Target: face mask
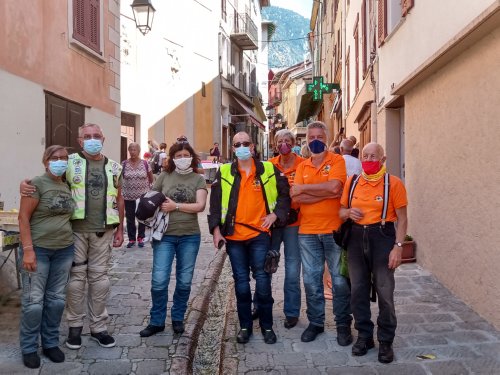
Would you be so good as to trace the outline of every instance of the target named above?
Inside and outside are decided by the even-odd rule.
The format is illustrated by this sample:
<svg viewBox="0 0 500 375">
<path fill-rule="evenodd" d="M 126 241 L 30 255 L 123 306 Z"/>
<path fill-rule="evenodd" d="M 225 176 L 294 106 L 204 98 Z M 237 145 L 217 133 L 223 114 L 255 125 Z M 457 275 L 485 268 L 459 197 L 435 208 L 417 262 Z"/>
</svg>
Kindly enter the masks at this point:
<svg viewBox="0 0 500 375">
<path fill-rule="evenodd" d="M 49 165 L 48 168 L 50 172 L 51 173 L 55 176 L 61 176 L 65 173 L 67 169 L 68 161 L 64 160 L 59 160 L 55 161 L 49 161 Z"/>
<path fill-rule="evenodd" d="M 236 157 L 240 160 L 246 160 L 250 159 L 252 155 L 249 147 L 241 146 L 237 148 L 236 147 L 235 153 Z"/>
<path fill-rule="evenodd" d="M 286 143 L 281 143 L 278 149 L 280 154 L 284 155 L 288 155 L 291 151 L 292 149 L 291 145 L 290 145 Z"/>
<path fill-rule="evenodd" d="M 309 150 L 310 148 L 311 153 L 315 154 L 319 154 L 325 151 L 326 145 L 326 144 L 321 141 L 317 139 L 315 139 L 308 144 Z"/>
<path fill-rule="evenodd" d="M 103 140 L 92 139 L 88 139 L 90 140 L 84 140 L 83 148 L 85 152 L 86 152 L 91 155 L 98 155 L 101 151 L 103 146 L 102 141 Z"/>
<path fill-rule="evenodd" d="M 362 168 L 364 172 L 368 175 L 376 174 L 380 169 L 381 167 L 381 162 L 379 161 L 363 161 L 362 164 Z"/>
<path fill-rule="evenodd" d="M 181 170 L 185 170 L 189 168 L 191 165 L 192 161 L 192 157 L 188 157 L 190 158 L 185 158 L 173 159 L 175 165 L 177 169 Z"/>
</svg>

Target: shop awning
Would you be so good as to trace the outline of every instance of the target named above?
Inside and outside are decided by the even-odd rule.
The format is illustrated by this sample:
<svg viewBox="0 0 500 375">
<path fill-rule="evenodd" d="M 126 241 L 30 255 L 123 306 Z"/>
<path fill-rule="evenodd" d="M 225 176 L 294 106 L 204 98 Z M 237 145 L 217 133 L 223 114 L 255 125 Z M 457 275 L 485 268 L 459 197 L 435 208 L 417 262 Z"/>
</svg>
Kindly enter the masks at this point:
<svg viewBox="0 0 500 375">
<path fill-rule="evenodd" d="M 258 120 L 259 116 L 249 107 L 236 97 L 233 97 L 235 101 L 236 101 L 243 111 L 247 113 L 251 122 L 263 130 L 265 130 L 265 126 Z"/>
<path fill-rule="evenodd" d="M 299 110 L 295 124 L 301 122 L 313 116 L 315 116 L 319 113 L 321 109 L 322 101 L 313 101 L 313 92 L 302 95 Z"/>
</svg>

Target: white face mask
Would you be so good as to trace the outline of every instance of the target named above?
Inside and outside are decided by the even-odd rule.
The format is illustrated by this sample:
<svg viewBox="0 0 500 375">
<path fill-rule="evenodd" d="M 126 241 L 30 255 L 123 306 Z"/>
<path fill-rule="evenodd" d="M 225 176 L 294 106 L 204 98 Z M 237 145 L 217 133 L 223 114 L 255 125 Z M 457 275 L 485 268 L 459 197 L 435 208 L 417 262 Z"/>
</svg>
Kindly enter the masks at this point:
<svg viewBox="0 0 500 375">
<path fill-rule="evenodd" d="M 176 168 L 182 171 L 187 169 L 190 168 L 193 158 L 191 157 L 187 158 L 185 158 L 173 159 L 173 160 L 176 166 Z"/>
</svg>

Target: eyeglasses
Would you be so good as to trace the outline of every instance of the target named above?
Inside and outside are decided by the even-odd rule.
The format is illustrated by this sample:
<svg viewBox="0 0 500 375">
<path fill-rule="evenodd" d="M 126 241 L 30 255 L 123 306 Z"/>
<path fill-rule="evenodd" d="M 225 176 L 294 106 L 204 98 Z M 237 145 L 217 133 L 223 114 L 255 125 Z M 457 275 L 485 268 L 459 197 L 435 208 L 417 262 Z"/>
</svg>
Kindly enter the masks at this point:
<svg viewBox="0 0 500 375">
<path fill-rule="evenodd" d="M 57 161 L 59 160 L 68 161 L 68 156 L 61 156 L 59 157 L 55 156 L 51 156 L 49 159 L 49 161 Z"/>
<path fill-rule="evenodd" d="M 95 139 L 96 140 L 102 140 L 103 138 L 103 136 L 99 134 L 86 134 L 82 137 L 85 140 Z"/>
<path fill-rule="evenodd" d="M 244 142 L 237 142 L 233 144 L 233 147 L 238 148 L 243 145 L 245 147 L 249 147 L 251 144 L 251 142 L 246 141 Z"/>
</svg>

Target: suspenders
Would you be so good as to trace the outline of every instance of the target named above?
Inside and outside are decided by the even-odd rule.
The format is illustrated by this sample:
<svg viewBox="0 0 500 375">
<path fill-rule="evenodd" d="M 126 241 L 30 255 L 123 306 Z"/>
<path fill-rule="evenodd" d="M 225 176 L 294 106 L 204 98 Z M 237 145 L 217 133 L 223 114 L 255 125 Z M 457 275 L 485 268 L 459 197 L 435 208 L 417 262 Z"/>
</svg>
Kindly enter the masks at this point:
<svg viewBox="0 0 500 375">
<path fill-rule="evenodd" d="M 385 227 L 385 220 L 387 216 L 389 200 L 390 184 L 390 175 L 386 172 L 384 175 L 384 188 L 383 203 L 383 207 L 381 215 L 381 225 Z M 348 201 L 348 208 L 351 208 L 351 206 L 354 190 L 358 182 L 360 175 L 354 175 L 351 184 L 349 192 Z"/>
</svg>

